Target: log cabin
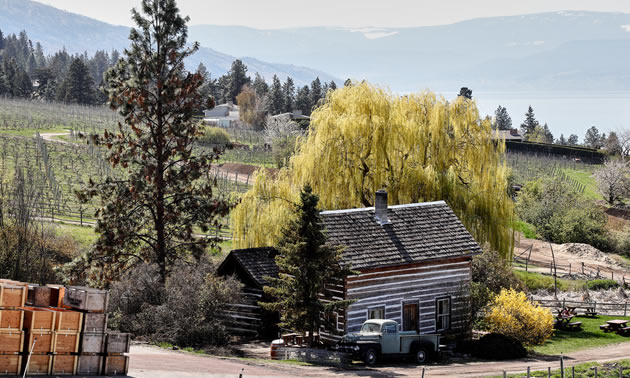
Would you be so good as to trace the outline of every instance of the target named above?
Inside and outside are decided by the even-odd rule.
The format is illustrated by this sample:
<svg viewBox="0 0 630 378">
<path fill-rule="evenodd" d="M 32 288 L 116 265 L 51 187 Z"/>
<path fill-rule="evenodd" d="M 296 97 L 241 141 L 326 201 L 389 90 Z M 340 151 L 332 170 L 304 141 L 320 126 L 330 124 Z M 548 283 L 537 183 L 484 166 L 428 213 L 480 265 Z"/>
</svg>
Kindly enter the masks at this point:
<svg viewBox="0 0 630 378">
<path fill-rule="evenodd" d="M 272 338 L 277 336 L 279 318 L 278 314 L 263 310 L 257 302 L 269 300 L 263 291 L 263 287 L 268 284 L 266 277 L 278 277 L 278 268 L 275 262 L 276 249 L 269 247 L 255 248 L 235 250 L 231 251 L 217 269 L 218 276 L 233 276 L 242 283 L 240 302 L 233 304 L 227 314 L 230 320 L 228 328 L 232 335 L 254 338 Z"/>
<path fill-rule="evenodd" d="M 470 315 L 469 288 L 471 273 L 472 256 L 481 252 L 481 248 L 447 204 L 443 201 L 387 206 L 387 193 L 381 190 L 376 193 L 375 207 L 320 212 L 329 244 L 343 246 L 343 262 L 359 273 L 346 278 L 345 282 L 327 286 L 336 300 L 349 299 L 354 301 L 343 314 L 335 314 L 336 330 L 320 330 L 320 341 L 333 344 L 341 334 L 358 331 L 365 320 L 372 319 L 391 319 L 397 321 L 405 331 L 414 330 L 420 333 L 437 333 L 447 336 L 458 336 L 462 334 L 462 326 Z M 219 269 L 220 274 L 236 274 L 245 285 L 247 292 L 260 296 L 265 283 L 261 269 L 269 276 L 278 272 L 271 255 L 275 255 L 275 250 L 267 248 L 232 251 Z"/>
<path fill-rule="evenodd" d="M 374 318 L 396 320 L 404 331 L 414 330 L 420 333 L 439 333 L 443 335 L 457 336 L 462 333 L 464 324 L 470 316 L 469 287 L 471 280 L 472 257 L 482 251 L 480 247 L 448 205 L 444 201 L 387 206 L 387 192 L 380 190 L 376 193 L 375 207 L 321 212 L 321 216 L 327 233 L 328 243 L 343 246 L 343 261 L 360 274 L 347 277 L 345 284 L 338 287 L 337 298 L 349 299 L 354 301 L 343 314 L 337 314 L 337 333 L 357 332 L 364 321 Z M 338 336 L 321 330 L 319 337 L 323 340 L 333 342 Z"/>
</svg>

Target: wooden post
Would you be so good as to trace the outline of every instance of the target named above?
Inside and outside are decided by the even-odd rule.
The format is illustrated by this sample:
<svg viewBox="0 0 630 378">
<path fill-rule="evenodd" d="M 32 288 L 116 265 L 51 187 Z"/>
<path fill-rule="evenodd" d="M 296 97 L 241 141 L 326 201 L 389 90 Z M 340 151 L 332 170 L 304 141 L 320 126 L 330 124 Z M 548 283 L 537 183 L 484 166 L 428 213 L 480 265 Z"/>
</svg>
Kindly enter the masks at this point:
<svg viewBox="0 0 630 378">
<path fill-rule="evenodd" d="M 561 354 L 560 363 L 560 370 L 561 378 L 564 378 L 564 362 L 563 357 Z"/>
<path fill-rule="evenodd" d="M 584 262 L 581 262 L 582 274 L 584 274 Z"/>
<path fill-rule="evenodd" d="M 551 378 L 551 367 L 548 367 L 548 378 Z"/>
<path fill-rule="evenodd" d="M 553 273 L 554 279 L 554 297 L 558 298 L 557 297 L 557 270 L 555 261 L 555 257 L 553 249 L 551 242 L 549 242 L 550 247 L 552 255 L 552 259 L 554 271 Z"/>
<path fill-rule="evenodd" d="M 528 365 L 527 370 L 527 378 L 530 378 L 530 368 Z"/>
<path fill-rule="evenodd" d="M 507 378 L 507 373 L 504 369 L 503 374 L 503 378 Z"/>
<path fill-rule="evenodd" d="M 623 378 L 623 366 L 619 366 L 619 378 Z"/>
<path fill-rule="evenodd" d="M 628 316 L 627 315 L 627 301 L 625 301 L 624 304 L 624 317 Z"/>
<path fill-rule="evenodd" d="M 425 374 L 425 369 L 423 366 L 422 372 L 422 376 L 420 377 L 424 378 Z"/>
<path fill-rule="evenodd" d="M 572 271 L 571 262 L 569 265 L 569 275 L 571 275 Z"/>
<path fill-rule="evenodd" d="M 572 378 L 575 378 L 575 368 L 573 365 L 571 369 L 572 373 Z"/>
<path fill-rule="evenodd" d="M 597 366 L 594 366 L 594 377 L 596 378 L 598 377 Z"/>
</svg>

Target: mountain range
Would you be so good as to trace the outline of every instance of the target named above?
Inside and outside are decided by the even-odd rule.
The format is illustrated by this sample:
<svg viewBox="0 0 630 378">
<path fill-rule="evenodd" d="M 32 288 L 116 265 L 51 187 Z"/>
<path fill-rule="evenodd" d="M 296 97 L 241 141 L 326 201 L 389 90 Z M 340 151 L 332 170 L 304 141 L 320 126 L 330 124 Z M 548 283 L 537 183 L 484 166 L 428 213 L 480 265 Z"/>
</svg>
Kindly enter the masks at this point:
<svg viewBox="0 0 630 378">
<path fill-rule="evenodd" d="M 408 28 L 379 28 L 309 27 L 273 30 L 261 30 L 240 26 L 189 25 L 189 41 L 199 41 L 202 47 L 187 63 L 192 67 L 203 61 L 215 78 L 227 71 L 235 57 L 239 57 L 247 64 L 250 73 L 259 72 L 269 81 L 274 73 L 283 78 L 288 74 L 301 86 L 318 76 L 325 81 L 335 80 L 338 84 L 347 78 L 372 81 L 400 92 L 418 91 L 427 88 L 440 91 L 455 92 L 464 85 L 478 91 L 628 91 L 630 83 L 630 14 L 577 11 L 568 11 L 514 16 L 473 19 L 448 25 Z M 64 47 L 70 52 L 93 52 L 98 49 L 122 49 L 128 45 L 128 28 L 109 24 L 28 0 L 0 0 L 0 29 L 6 34 L 26 30 L 32 40 L 41 42 L 48 54 Z"/>
<path fill-rule="evenodd" d="M 32 41 L 41 43 L 46 54 L 51 54 L 64 48 L 70 53 L 84 53 L 92 54 L 98 50 L 104 50 L 108 51 L 115 49 L 121 51 L 129 46 L 129 28 L 122 26 L 116 26 L 83 16 L 65 11 L 30 0 L 0 0 L 0 29 L 5 35 L 15 33 L 25 30 Z M 283 80 L 290 75 L 298 85 L 308 84 L 318 76 L 322 81 L 342 80 L 325 72 L 288 63 L 272 63 L 254 58 L 247 54 L 237 56 L 248 66 L 248 72 L 252 75 L 257 72 L 270 81 L 275 73 Z M 199 63 L 203 63 L 215 78 L 224 74 L 229 70 L 232 63 L 237 57 L 221 52 L 202 44 L 198 52 L 189 58 L 186 63 L 189 68 L 194 69 Z M 189 37 L 189 41 L 195 40 Z"/>
</svg>

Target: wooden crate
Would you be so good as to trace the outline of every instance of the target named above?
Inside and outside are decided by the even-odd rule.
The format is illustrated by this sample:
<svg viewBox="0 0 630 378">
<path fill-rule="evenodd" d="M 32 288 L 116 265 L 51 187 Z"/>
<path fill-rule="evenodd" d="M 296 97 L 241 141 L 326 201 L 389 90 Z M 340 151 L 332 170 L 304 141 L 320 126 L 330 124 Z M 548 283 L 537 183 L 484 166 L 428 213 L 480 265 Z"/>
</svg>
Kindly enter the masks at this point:
<svg viewBox="0 0 630 378">
<path fill-rule="evenodd" d="M 100 355 L 79 355 L 78 358 L 77 369 L 75 374 L 83 376 L 96 375 L 101 375 L 103 370 L 104 357 Z"/>
<path fill-rule="evenodd" d="M 129 353 L 130 349 L 131 337 L 129 333 L 112 332 L 108 332 L 106 340 L 106 353 Z"/>
<path fill-rule="evenodd" d="M 107 326 L 108 314 L 104 313 L 83 313 L 83 326 L 82 331 L 88 333 L 103 333 L 103 334 L 107 332 Z"/>
<path fill-rule="evenodd" d="M 22 364 L 22 356 L 17 354 L 10 355 L 6 354 L 0 356 L 0 375 L 13 375 L 15 376 L 21 374 Z"/>
<path fill-rule="evenodd" d="M 20 286 L 12 284 L 6 283 L 0 283 L 0 307 L 7 308 L 18 308 L 24 306 L 26 299 L 28 290 L 28 286 Z"/>
<path fill-rule="evenodd" d="M 75 375 L 77 370 L 78 356 L 68 355 L 54 355 L 52 362 L 51 370 L 50 375 Z"/>
<path fill-rule="evenodd" d="M 24 355 L 23 361 L 24 365 L 23 369 L 25 369 L 27 375 L 49 375 L 51 367 L 52 361 L 53 356 L 49 355 L 34 354 L 29 357 Z"/>
<path fill-rule="evenodd" d="M 56 312 L 55 321 L 55 325 L 54 329 L 57 331 L 77 332 L 81 332 L 82 328 L 83 317 L 83 313 L 67 309 L 59 308 L 51 308 L 47 310 Z"/>
<path fill-rule="evenodd" d="M 26 331 L 24 339 L 24 347 L 23 352 L 29 353 L 32 348 L 33 353 L 48 353 L 53 352 L 54 344 L 54 338 L 55 334 L 50 331 Z M 33 345 L 34 340 L 35 342 L 34 348 Z"/>
<path fill-rule="evenodd" d="M 37 307 L 42 307 L 57 306 L 57 303 L 53 303 L 52 298 L 52 288 L 47 286 L 41 286 L 29 285 L 29 305 Z"/>
<path fill-rule="evenodd" d="M 85 333 L 85 332 L 81 334 L 80 353 L 105 353 L 106 349 L 105 348 L 106 334 L 100 333 Z"/>
<path fill-rule="evenodd" d="M 109 355 L 105 357 L 104 371 L 103 374 L 106 375 L 127 375 L 129 362 L 129 356 L 109 356 Z"/>
<path fill-rule="evenodd" d="M 76 332 L 65 332 L 54 332 L 54 343 L 53 347 L 52 352 L 62 354 L 76 353 L 79 351 L 80 333 Z"/>
<path fill-rule="evenodd" d="M 23 321 L 24 313 L 21 309 L 11 310 L 0 309 L 0 329 L 4 329 L 11 330 L 13 329 L 18 330 L 22 330 L 23 326 Z"/>
<path fill-rule="evenodd" d="M 108 307 L 109 299 L 109 291 L 77 286 L 70 286 L 65 288 L 65 293 L 63 299 L 63 304 L 72 308 L 85 311 L 96 312 L 106 312 Z"/>
<path fill-rule="evenodd" d="M 24 332 L 16 330 L 0 330 L 0 354 L 8 354 L 19 353 L 23 351 L 24 341 Z"/>
<path fill-rule="evenodd" d="M 56 312 L 47 310 L 49 309 L 30 307 L 23 307 L 24 315 L 24 322 L 23 326 L 25 330 L 52 331 L 55 329 L 55 322 Z"/>
<path fill-rule="evenodd" d="M 64 285 L 54 284 L 48 284 L 47 287 L 51 288 L 51 293 L 50 302 L 52 307 L 67 308 L 67 306 L 63 305 L 63 300 L 65 293 L 65 287 Z"/>
</svg>

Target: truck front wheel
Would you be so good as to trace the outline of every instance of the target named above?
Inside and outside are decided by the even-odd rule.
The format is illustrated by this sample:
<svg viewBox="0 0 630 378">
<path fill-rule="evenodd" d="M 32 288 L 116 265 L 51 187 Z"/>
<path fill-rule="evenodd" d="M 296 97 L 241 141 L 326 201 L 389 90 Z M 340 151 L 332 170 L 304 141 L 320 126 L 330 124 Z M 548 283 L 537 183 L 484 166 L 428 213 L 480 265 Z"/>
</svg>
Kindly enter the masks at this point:
<svg viewBox="0 0 630 378">
<path fill-rule="evenodd" d="M 364 356 L 364 361 L 367 365 L 371 366 L 375 364 L 377 359 L 377 354 L 375 349 L 371 348 L 367 350 Z"/>
<path fill-rule="evenodd" d="M 422 364 L 428 362 L 428 353 L 427 349 L 423 347 L 419 347 L 415 352 L 415 359 L 417 363 Z"/>
</svg>

